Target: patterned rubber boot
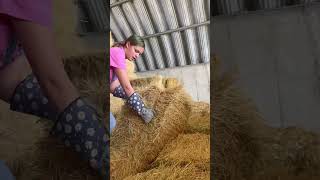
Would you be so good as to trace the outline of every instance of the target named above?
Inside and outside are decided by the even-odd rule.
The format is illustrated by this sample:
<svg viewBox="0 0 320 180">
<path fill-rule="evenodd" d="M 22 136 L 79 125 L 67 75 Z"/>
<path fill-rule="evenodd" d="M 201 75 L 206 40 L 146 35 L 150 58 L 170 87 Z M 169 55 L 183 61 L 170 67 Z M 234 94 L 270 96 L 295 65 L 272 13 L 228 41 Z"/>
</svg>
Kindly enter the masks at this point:
<svg viewBox="0 0 320 180">
<path fill-rule="evenodd" d="M 64 142 L 66 146 L 70 147 L 80 154 L 83 159 L 89 162 L 91 167 L 100 171 L 104 171 L 109 168 L 109 139 L 110 135 L 108 130 L 103 126 L 101 119 L 94 108 L 87 103 L 84 99 L 78 98 L 71 103 L 59 116 L 57 121 L 52 129 L 51 133 L 55 135 Z"/>
<path fill-rule="evenodd" d="M 45 118 L 52 120 L 56 120 L 57 118 L 57 111 L 52 108 L 49 103 L 47 98 L 42 92 L 40 88 L 40 86 L 36 78 L 33 74 L 30 74 L 17 86 L 15 90 L 13 95 L 10 100 L 10 108 L 11 110 L 29 114 Z"/>
<path fill-rule="evenodd" d="M 119 87 L 116 87 L 113 93 L 113 96 L 116 97 L 124 99 L 128 99 L 128 97 L 125 92 L 121 85 L 117 86 Z"/>
<path fill-rule="evenodd" d="M 142 100 L 141 96 L 137 93 L 135 92 L 128 98 L 127 102 L 130 107 L 135 111 L 137 112 L 139 116 L 141 116 L 145 123 L 149 123 L 153 118 L 155 116 L 155 112 L 150 108 L 145 107 L 145 105 L 143 101 Z"/>
</svg>

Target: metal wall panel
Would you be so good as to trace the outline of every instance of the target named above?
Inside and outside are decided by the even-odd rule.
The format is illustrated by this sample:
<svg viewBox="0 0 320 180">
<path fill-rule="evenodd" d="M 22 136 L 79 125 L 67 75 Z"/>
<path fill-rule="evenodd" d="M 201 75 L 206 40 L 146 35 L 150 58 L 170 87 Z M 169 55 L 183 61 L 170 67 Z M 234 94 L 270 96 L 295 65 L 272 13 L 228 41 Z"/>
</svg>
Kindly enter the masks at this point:
<svg viewBox="0 0 320 180">
<path fill-rule="evenodd" d="M 145 37 L 146 47 L 143 55 L 144 61 L 137 60 L 138 71 L 145 71 L 157 69 L 169 68 L 177 66 L 183 66 L 193 64 L 204 63 L 209 62 L 209 37 L 207 24 L 202 24 L 209 21 L 210 8 L 206 6 L 210 4 L 210 0 L 196 0 L 196 3 L 189 0 L 137 0 L 123 1 L 111 0 L 110 2 L 112 15 L 111 24 L 111 31 L 115 34 L 117 30 L 123 33 L 123 38 L 127 38 L 133 33 Z M 122 39 L 118 32 L 115 36 L 117 41 L 118 37 Z"/>
<path fill-rule="evenodd" d="M 125 18 L 124 14 L 119 6 L 117 6 L 112 8 L 110 14 L 112 14 L 115 20 L 115 21 L 118 25 L 124 34 L 126 38 L 132 35 L 133 34 L 129 25 L 126 18 Z M 135 62 L 137 67 L 139 71 L 146 71 L 146 69 L 144 61 L 142 56 L 140 56 Z M 114 0 L 110 0 L 110 4 L 111 3 L 117 2 Z M 113 29 L 110 30 L 114 31 Z M 118 38 L 117 41 L 119 41 Z"/>
<path fill-rule="evenodd" d="M 83 4 L 84 3 L 88 10 L 88 13 L 90 21 L 94 26 L 95 30 L 101 32 L 106 32 L 108 28 L 109 22 L 109 18 L 107 14 L 106 8 L 103 1 L 105 0 L 82 0 Z"/>
</svg>

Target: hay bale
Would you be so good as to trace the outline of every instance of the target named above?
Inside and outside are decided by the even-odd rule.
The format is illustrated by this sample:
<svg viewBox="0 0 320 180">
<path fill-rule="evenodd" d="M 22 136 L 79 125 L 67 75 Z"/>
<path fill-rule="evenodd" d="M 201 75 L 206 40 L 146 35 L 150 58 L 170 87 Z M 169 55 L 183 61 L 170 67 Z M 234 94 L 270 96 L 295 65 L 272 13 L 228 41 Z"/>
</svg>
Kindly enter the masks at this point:
<svg viewBox="0 0 320 180">
<path fill-rule="evenodd" d="M 125 101 L 120 98 L 114 97 L 114 96 L 110 94 L 110 112 L 112 112 L 116 119 L 119 113 L 121 113 L 122 106 L 125 104 Z"/>
<path fill-rule="evenodd" d="M 311 133 L 299 128 L 289 128 L 281 129 L 268 127 L 259 115 L 253 103 L 243 95 L 239 89 L 233 85 L 235 79 L 232 74 L 219 72 L 219 63 L 217 59 L 213 59 L 213 68 L 211 82 L 214 92 L 211 101 L 213 104 L 212 120 L 215 140 L 213 142 L 213 158 L 214 176 L 218 179 L 261 179 L 265 180 L 278 179 L 311 179 L 314 177 L 319 177 L 320 167 L 320 147 L 318 134 Z"/>
<path fill-rule="evenodd" d="M 173 88 L 178 86 L 182 86 L 181 85 L 177 79 L 175 78 L 167 78 L 163 81 L 165 81 L 164 85 L 165 83 L 165 88 Z"/>
<path fill-rule="evenodd" d="M 9 165 L 13 172 L 17 180 L 34 179 L 57 179 L 80 180 L 102 180 L 101 176 L 94 171 L 88 166 L 87 162 L 80 159 L 77 153 L 72 150 L 68 148 L 59 140 L 54 137 L 50 136 L 48 132 L 53 123 L 46 123 L 41 129 L 38 133 L 40 133 L 40 137 L 36 141 L 32 148 L 28 151 L 14 160 L 10 161 Z"/>
<path fill-rule="evenodd" d="M 154 86 L 161 90 L 162 90 L 166 88 L 165 85 L 166 79 L 161 76 L 157 75 L 159 76 L 148 77 L 144 78 L 138 78 L 130 81 L 131 83 L 131 84 L 136 91 L 140 91 L 146 89 L 146 88 Z"/>
<path fill-rule="evenodd" d="M 156 117 L 151 123 L 146 125 L 139 116 L 128 107 L 122 109 L 121 113 L 117 119 L 117 125 L 111 137 L 111 147 L 110 151 L 111 159 L 110 166 L 111 164 L 111 179 L 122 179 L 127 176 L 136 174 L 136 173 L 141 172 L 149 168 L 151 163 L 158 155 L 164 146 L 179 134 L 185 130 L 188 112 L 190 112 L 189 105 L 191 98 L 181 87 L 161 90 L 160 88 L 153 86 L 140 92 L 147 106 L 152 107 L 156 113 Z"/>
<path fill-rule="evenodd" d="M 310 171 L 319 172 L 320 168 L 320 148 L 319 135 L 311 132 L 309 132 L 303 129 L 294 127 L 289 127 L 291 128 L 280 129 L 278 134 L 276 137 L 278 142 L 283 148 L 280 157 L 283 157 L 285 167 L 289 167 L 294 174 L 298 174 L 303 171 Z"/>
<path fill-rule="evenodd" d="M 271 133 L 270 131 L 268 140 L 265 139 L 261 141 L 262 151 L 261 159 L 263 160 L 264 164 L 257 173 L 256 177 L 257 176 L 269 173 L 275 175 L 276 171 L 281 176 L 293 175 L 297 176 L 310 174 L 308 176 L 320 176 L 319 172 L 320 168 L 320 150 L 319 135 L 311 132 L 306 131 L 300 128 L 292 127 L 288 128 L 280 129 L 276 129 Z"/>
<path fill-rule="evenodd" d="M 260 146 L 257 140 L 261 135 L 265 128 L 263 121 L 253 103 L 247 98 L 243 94 L 238 88 L 233 85 L 235 79 L 233 74 L 225 73 L 220 73 L 217 59 L 213 59 L 211 84 L 213 85 L 213 93 L 211 97 L 211 101 L 213 104 L 212 119 L 213 127 L 213 135 L 215 138 L 213 145 L 213 166 L 214 176 L 218 179 L 239 179 L 249 177 L 259 166 Z"/>
<path fill-rule="evenodd" d="M 210 169 L 210 135 L 206 134 L 197 133 L 193 134 L 181 134 L 174 140 L 165 146 L 165 148 L 161 151 L 159 155 L 153 164 L 158 165 L 162 164 L 169 165 L 173 165 L 177 164 L 181 166 L 184 166 L 188 164 L 191 164 L 200 169 L 209 173 Z"/>
<path fill-rule="evenodd" d="M 126 60 L 126 67 L 129 80 L 132 80 L 138 78 L 138 77 L 135 72 L 135 63 L 132 61 Z"/>
<path fill-rule="evenodd" d="M 107 78 L 105 75 L 106 64 L 105 57 L 105 53 L 100 54 L 89 54 L 80 56 L 76 56 L 64 58 L 65 69 L 74 85 L 76 86 L 82 96 L 90 100 L 90 102 L 96 107 L 100 114 L 103 114 L 109 107 L 109 98 L 105 90 L 110 87 L 107 83 Z"/>
<path fill-rule="evenodd" d="M 191 105 L 191 110 L 190 115 L 188 119 L 188 126 L 187 131 L 191 133 L 194 132 L 200 132 L 208 134 L 210 133 L 210 106 L 208 103 L 202 102 L 193 102 Z"/>
<path fill-rule="evenodd" d="M 173 165 L 171 166 L 160 166 L 156 168 L 154 168 L 145 172 L 136 174 L 136 175 L 126 177 L 124 180 L 209 180 L 210 178 L 210 173 L 201 171 L 197 167 L 190 165 L 181 166 Z"/>
<path fill-rule="evenodd" d="M 75 83 L 79 79 L 90 79 L 102 80 L 106 79 L 105 73 L 106 73 L 107 62 L 105 60 L 105 53 L 95 53 L 93 54 L 85 54 L 77 56 L 65 57 L 63 58 L 64 66 L 64 67 L 70 79 L 74 81 Z"/>
</svg>

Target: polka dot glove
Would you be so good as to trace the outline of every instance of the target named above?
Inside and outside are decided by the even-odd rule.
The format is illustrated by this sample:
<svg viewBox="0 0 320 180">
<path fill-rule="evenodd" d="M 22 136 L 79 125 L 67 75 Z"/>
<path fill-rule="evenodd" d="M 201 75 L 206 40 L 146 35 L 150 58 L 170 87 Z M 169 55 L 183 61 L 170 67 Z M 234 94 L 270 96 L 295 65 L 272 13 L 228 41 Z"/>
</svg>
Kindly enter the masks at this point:
<svg viewBox="0 0 320 180">
<path fill-rule="evenodd" d="M 145 107 L 145 105 L 142 99 L 138 93 L 134 92 L 129 98 L 127 101 L 128 105 L 140 115 L 145 122 L 146 123 L 148 123 L 154 118 L 155 114 L 154 110 L 150 108 Z"/>
<path fill-rule="evenodd" d="M 67 146 L 72 148 L 81 155 L 83 159 L 88 161 L 92 168 L 100 170 L 102 172 L 109 168 L 109 133 L 101 121 L 95 109 L 86 103 L 82 98 L 79 98 L 74 101 L 60 114 L 56 123 L 52 130 L 53 134 L 58 136 L 65 144 Z"/>
</svg>

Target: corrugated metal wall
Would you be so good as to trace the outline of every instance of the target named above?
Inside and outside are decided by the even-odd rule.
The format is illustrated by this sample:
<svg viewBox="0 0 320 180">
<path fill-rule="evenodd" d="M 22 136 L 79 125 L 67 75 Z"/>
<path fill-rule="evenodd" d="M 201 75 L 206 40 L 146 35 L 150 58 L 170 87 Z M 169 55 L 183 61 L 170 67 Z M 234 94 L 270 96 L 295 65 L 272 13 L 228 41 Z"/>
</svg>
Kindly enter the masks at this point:
<svg viewBox="0 0 320 180">
<path fill-rule="evenodd" d="M 213 9 L 212 14 L 213 16 L 220 15 L 234 15 L 243 12 L 260 10 L 269 9 L 273 9 L 278 8 L 295 5 L 307 5 L 310 3 L 320 1 L 318 0 L 214 0 L 213 5 Z"/>
<path fill-rule="evenodd" d="M 106 0 L 74 0 L 75 4 L 78 6 L 79 24 L 78 32 L 83 35 L 89 32 L 96 32 L 105 33 L 109 31 L 109 6 Z"/>
<path fill-rule="evenodd" d="M 133 34 L 137 34 L 145 38 L 146 46 L 145 51 L 141 57 L 136 60 L 136 66 L 138 71 L 148 71 L 157 69 L 170 68 L 178 66 L 183 66 L 192 64 L 207 63 L 209 62 L 210 53 L 208 28 L 210 12 L 208 6 L 210 0 L 132 0 L 126 1 L 110 0 L 111 9 L 110 16 L 110 27 L 116 41 L 122 41 Z"/>
<path fill-rule="evenodd" d="M 260 13 L 253 13 L 249 15 L 240 15 L 236 18 L 230 17 L 214 17 L 211 26 L 212 51 L 222 60 L 226 71 L 233 69 L 236 65 L 238 72 L 238 83 L 247 96 L 254 101 L 259 111 L 268 124 L 278 127 L 282 127 L 297 126 L 320 132 L 319 118 L 320 116 L 320 47 L 320 3 L 313 3 L 313 6 L 303 7 L 295 7 L 282 9 Z"/>
</svg>

